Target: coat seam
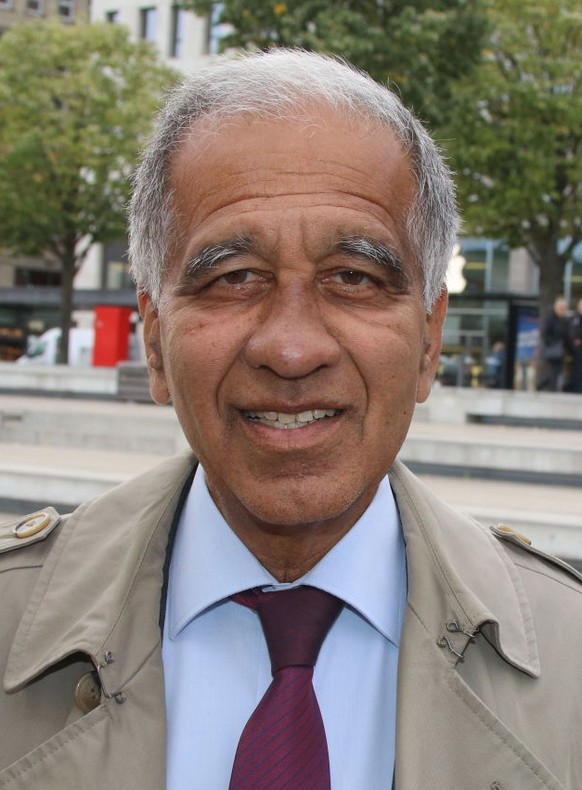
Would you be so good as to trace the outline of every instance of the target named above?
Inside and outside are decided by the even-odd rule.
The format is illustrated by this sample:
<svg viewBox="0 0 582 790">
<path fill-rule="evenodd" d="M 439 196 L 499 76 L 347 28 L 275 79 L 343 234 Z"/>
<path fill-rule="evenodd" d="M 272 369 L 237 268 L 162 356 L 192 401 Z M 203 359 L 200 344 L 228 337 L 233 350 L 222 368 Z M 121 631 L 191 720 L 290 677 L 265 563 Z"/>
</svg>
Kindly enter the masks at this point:
<svg viewBox="0 0 582 790">
<path fill-rule="evenodd" d="M 505 738 L 482 716 L 477 708 L 470 700 L 467 696 L 462 694 L 460 690 L 453 681 L 457 679 L 461 680 L 457 674 L 454 679 L 450 674 L 447 674 L 445 681 L 451 690 L 460 700 L 465 706 L 492 735 L 495 739 L 499 741 L 507 747 L 527 770 L 533 774 L 543 787 L 552 787 L 540 773 L 537 767 L 531 765 L 517 749 Z M 552 780 L 557 783 L 557 787 L 561 790 L 566 790 L 559 780 L 552 775 Z M 550 773 L 548 769 L 544 765 L 545 770 Z"/>
<path fill-rule="evenodd" d="M 56 734 L 53 738 L 59 738 L 59 743 L 51 743 L 52 738 L 45 742 L 40 744 L 33 750 L 19 759 L 12 767 L 8 766 L 0 772 L 0 788 L 5 787 L 25 776 L 30 771 L 43 763 L 45 759 L 52 757 L 60 751 L 78 738 L 87 733 L 107 719 L 111 719 L 111 715 L 106 705 L 104 705 L 102 710 L 104 714 L 94 722 L 84 728 L 77 727 L 75 732 L 64 735 L 62 731 Z M 19 768 L 15 767 L 20 760 L 26 760 L 28 764 Z M 2 779 L 1 774 L 5 771 L 10 771 L 12 775 Z M 36 750 L 41 753 L 35 755 Z"/>
<path fill-rule="evenodd" d="M 521 568 L 526 572 L 530 572 L 546 578 L 550 581 L 558 584 L 573 592 L 578 595 L 582 595 L 582 587 L 579 585 L 573 585 L 564 580 L 557 578 L 544 570 L 531 567 L 516 560 L 515 561 L 515 565 Z"/>
<path fill-rule="evenodd" d="M 0 568 L 0 574 L 8 573 L 14 571 L 19 571 L 37 569 L 42 568 L 44 564 L 43 562 L 37 562 L 32 564 L 23 564 L 15 565 L 8 567 Z"/>
</svg>

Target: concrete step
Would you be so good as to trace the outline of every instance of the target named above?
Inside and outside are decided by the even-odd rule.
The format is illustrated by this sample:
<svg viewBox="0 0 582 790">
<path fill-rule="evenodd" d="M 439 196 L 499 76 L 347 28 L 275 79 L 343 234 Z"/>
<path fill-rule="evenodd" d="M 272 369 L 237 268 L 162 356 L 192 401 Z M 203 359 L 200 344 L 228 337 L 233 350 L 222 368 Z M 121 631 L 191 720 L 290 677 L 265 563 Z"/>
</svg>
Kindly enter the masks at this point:
<svg viewBox="0 0 582 790">
<path fill-rule="evenodd" d="M 135 453 L 145 453 L 163 456 L 170 455 L 185 446 L 185 441 L 172 408 L 143 404 L 69 398 L 53 398 L 25 396 L 0 395 L 0 442 L 45 446 L 77 448 L 89 450 Z"/>
<path fill-rule="evenodd" d="M 505 424 L 528 427 L 539 426 L 582 430 L 582 397 L 578 394 L 447 387 L 435 384 L 427 401 L 416 408 L 415 421 L 464 424 L 473 422 L 495 424 Z"/>
<path fill-rule="evenodd" d="M 507 481 L 443 477 L 431 475 L 419 475 L 431 490 L 457 510 L 471 516 L 484 525 L 506 524 L 528 536 L 537 547 L 544 551 L 569 560 L 582 561 L 582 490 L 578 488 L 517 483 Z"/>
<path fill-rule="evenodd" d="M 418 411 L 400 455 L 441 497 L 485 524 L 506 523 L 533 538 L 541 548 L 571 559 L 582 559 L 582 431 L 500 425 L 467 424 L 430 419 Z M 0 395 L 0 511 L 23 513 L 49 502 L 66 511 L 155 465 L 162 459 L 186 446 L 172 408 L 98 400 L 49 398 Z"/>
<path fill-rule="evenodd" d="M 10 444 L 0 444 L 0 513 L 26 513 L 50 503 L 62 512 L 68 511 L 87 499 L 102 494 L 116 485 L 152 467 L 160 461 L 159 454 L 127 453 L 113 451 Z M 461 512 L 471 515 L 485 525 L 505 523 L 528 535 L 539 548 L 569 559 L 582 560 L 582 490 L 578 488 L 528 484 L 489 480 L 419 475 L 434 492 Z"/>
<path fill-rule="evenodd" d="M 417 473 L 501 479 L 582 487 L 582 431 L 500 425 L 427 421 L 417 412 L 400 456 Z M 0 395 L 0 443 L 42 448 L 51 447 L 136 455 L 168 456 L 185 447 L 186 443 L 173 410 L 169 407 L 121 402 Z"/>
<path fill-rule="evenodd" d="M 582 489 L 582 431 L 557 431 L 546 428 L 526 428 L 501 425 L 430 423 L 414 420 L 400 454 L 401 458 L 417 473 L 449 475 L 457 477 L 475 477 L 572 486 Z"/>
<path fill-rule="evenodd" d="M 85 500 L 102 494 L 119 484 L 153 467 L 161 461 L 161 455 L 150 453 L 129 453 L 109 450 L 81 449 L 74 447 L 36 446 L 29 444 L 1 443 L 0 448 L 0 497 L 1 507 L 12 512 L 26 508 L 41 506 L 50 503 L 67 510 L 78 505 Z"/>
</svg>

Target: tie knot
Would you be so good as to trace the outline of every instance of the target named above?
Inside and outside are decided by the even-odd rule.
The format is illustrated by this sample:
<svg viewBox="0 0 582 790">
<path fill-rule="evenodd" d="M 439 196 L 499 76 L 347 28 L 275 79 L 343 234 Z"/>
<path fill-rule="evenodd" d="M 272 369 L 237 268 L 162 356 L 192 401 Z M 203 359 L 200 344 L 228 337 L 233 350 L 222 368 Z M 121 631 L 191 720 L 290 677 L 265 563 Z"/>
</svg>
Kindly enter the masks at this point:
<svg viewBox="0 0 582 790">
<path fill-rule="evenodd" d="M 269 652 L 273 675 L 282 668 L 290 666 L 314 666 L 324 639 L 343 606 L 343 602 L 334 596 L 316 588 L 305 586 L 301 586 L 287 590 L 272 592 L 265 592 L 255 589 L 232 596 L 236 602 L 256 609 L 260 617 Z"/>
</svg>

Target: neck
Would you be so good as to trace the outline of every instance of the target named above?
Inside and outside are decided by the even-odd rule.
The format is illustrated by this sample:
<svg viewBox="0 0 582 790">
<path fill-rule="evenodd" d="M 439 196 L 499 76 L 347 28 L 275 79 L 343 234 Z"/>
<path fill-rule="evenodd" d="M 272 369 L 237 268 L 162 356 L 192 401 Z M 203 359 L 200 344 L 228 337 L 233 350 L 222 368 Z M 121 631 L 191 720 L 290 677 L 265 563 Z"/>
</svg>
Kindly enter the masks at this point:
<svg viewBox="0 0 582 790">
<path fill-rule="evenodd" d="M 265 531 L 235 529 L 234 531 L 260 563 L 280 582 L 293 582 L 311 570 L 343 536 L 351 528 L 351 524 L 341 532 L 326 529 L 325 525 L 317 524 L 298 527 L 276 528 Z"/>
<path fill-rule="evenodd" d="M 280 582 L 293 582 L 307 573 L 335 546 L 357 521 L 371 502 L 375 489 L 368 492 L 336 517 L 300 524 L 277 523 L 267 522 L 252 514 L 236 500 L 219 496 L 208 487 L 216 505 L 233 531 L 263 566 Z"/>
</svg>

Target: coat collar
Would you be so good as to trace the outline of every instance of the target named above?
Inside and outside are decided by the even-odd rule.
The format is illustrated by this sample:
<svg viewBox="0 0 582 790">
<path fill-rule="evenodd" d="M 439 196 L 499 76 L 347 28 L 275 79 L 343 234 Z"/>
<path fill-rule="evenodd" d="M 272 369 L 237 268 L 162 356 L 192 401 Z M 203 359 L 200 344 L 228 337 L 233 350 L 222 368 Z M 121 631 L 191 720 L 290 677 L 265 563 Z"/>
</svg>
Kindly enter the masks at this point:
<svg viewBox="0 0 582 790">
<path fill-rule="evenodd" d="M 389 476 L 398 503 L 407 549 L 409 588 L 408 603 L 436 643 L 447 651 L 449 660 L 456 663 L 471 640 L 471 635 L 480 632 L 507 662 L 534 678 L 540 676 L 540 663 L 532 615 L 527 596 L 515 567 L 489 529 L 455 511 L 436 497 L 400 463 L 396 462 Z"/>
<path fill-rule="evenodd" d="M 99 670 L 105 696 L 115 696 L 160 642 L 159 612 L 163 581 L 163 570 L 169 533 L 182 491 L 192 474 L 195 460 L 191 452 L 172 458 L 141 476 L 82 506 L 64 521 L 59 528 L 58 540 L 41 571 L 22 618 L 9 655 L 4 680 L 5 690 L 11 691 L 21 687 L 48 668 L 69 656 L 78 653 L 87 654 Z M 129 634 L 139 648 L 130 652 L 126 648 Z"/>
<path fill-rule="evenodd" d="M 170 528 L 182 491 L 192 473 L 195 461 L 189 452 L 176 457 L 107 494 L 80 507 L 61 525 L 58 541 L 41 572 L 12 645 L 4 680 L 6 691 L 15 690 L 63 659 L 78 652 L 88 654 L 100 671 L 104 691 L 109 697 L 119 692 L 161 640 L 158 621 L 164 560 Z M 437 499 L 397 461 L 390 476 L 400 513 L 407 549 L 410 605 L 436 642 L 449 651 L 452 662 L 464 650 L 471 634 L 478 629 L 510 664 L 535 677 L 541 672 L 529 604 L 516 572 L 491 534 Z M 139 651 L 126 651 L 128 633 L 139 632 Z M 96 544 L 95 533 L 102 533 L 103 539 Z"/>
</svg>

